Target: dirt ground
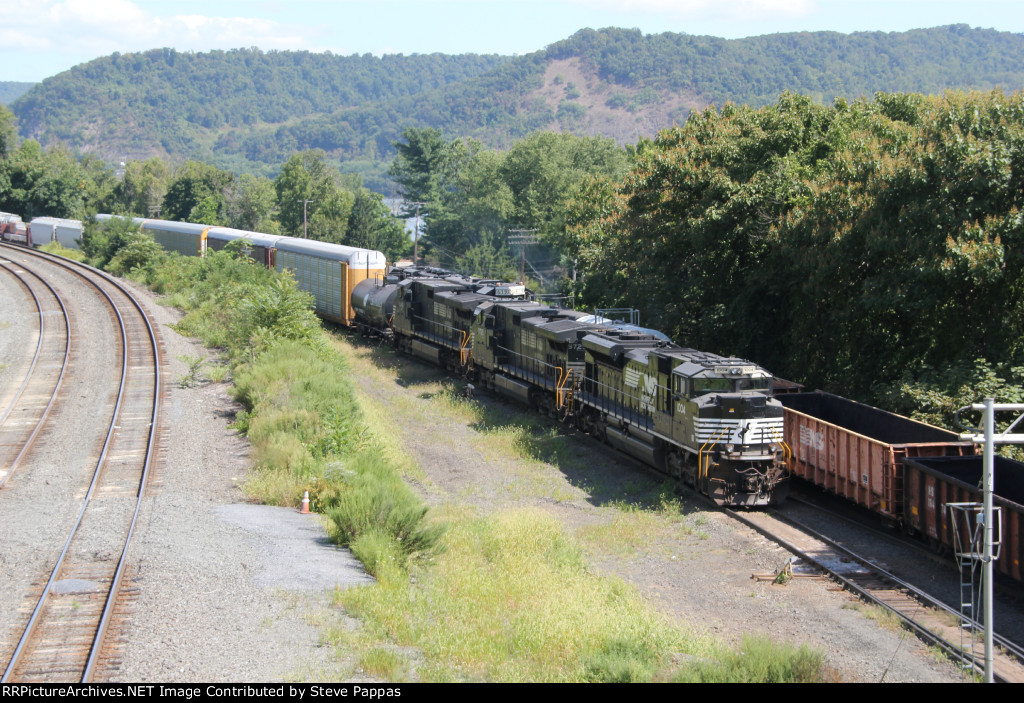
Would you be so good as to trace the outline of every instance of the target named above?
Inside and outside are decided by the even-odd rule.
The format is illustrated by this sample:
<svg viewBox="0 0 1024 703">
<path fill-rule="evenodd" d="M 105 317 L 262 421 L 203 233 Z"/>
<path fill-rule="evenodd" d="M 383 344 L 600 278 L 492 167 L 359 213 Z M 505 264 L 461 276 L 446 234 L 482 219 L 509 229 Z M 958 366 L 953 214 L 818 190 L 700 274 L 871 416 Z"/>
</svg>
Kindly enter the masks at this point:
<svg viewBox="0 0 1024 703">
<path fill-rule="evenodd" d="M 477 391 L 470 402 L 482 404 L 497 421 L 470 421 L 437 399 L 442 389 L 463 386 L 420 361 L 395 356 L 388 350 L 357 345 L 352 348 L 353 372 L 362 395 L 390 417 L 405 451 L 418 465 L 423 475 L 412 482 L 432 505 L 451 501 L 471 504 L 483 514 L 508 507 L 538 506 L 558 518 L 588 551 L 594 570 L 632 583 L 652 606 L 679 624 L 708 632 L 735 644 L 746 634 L 765 633 L 775 641 L 809 645 L 822 650 L 840 680 L 855 682 L 960 682 L 958 670 L 906 632 L 887 630 L 865 615 L 856 598 L 824 579 L 797 578 L 783 585 L 754 579 L 752 575 L 769 573 L 783 566 L 790 555 L 757 533 L 737 523 L 692 492 L 681 497 L 680 514 L 669 518 L 656 508 L 665 487 L 663 477 L 580 434 L 567 431 L 551 441 L 567 445 L 561 452 L 546 451 L 545 460 L 525 461 L 493 446 L 494 431 L 535 421 L 535 416 L 517 404 Z M 648 519 L 628 524 L 645 526 L 642 534 L 626 534 L 618 541 L 588 539 L 592 534 L 613 534 L 627 504 L 651 506 Z"/>
</svg>

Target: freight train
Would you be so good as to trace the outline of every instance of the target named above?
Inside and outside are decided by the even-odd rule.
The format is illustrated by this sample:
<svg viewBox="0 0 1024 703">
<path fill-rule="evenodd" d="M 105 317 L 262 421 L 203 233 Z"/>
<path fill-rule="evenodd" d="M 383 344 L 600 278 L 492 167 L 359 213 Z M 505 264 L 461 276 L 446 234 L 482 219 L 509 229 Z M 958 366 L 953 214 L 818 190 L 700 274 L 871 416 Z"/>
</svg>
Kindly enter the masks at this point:
<svg viewBox="0 0 1024 703">
<path fill-rule="evenodd" d="M 312 294 L 321 317 L 389 340 L 395 347 L 566 422 L 696 488 L 720 505 L 764 505 L 778 502 L 787 494 L 790 475 L 812 482 L 946 548 L 953 548 L 952 522 L 944 503 L 976 499 L 980 459 L 974 446 L 950 432 L 822 392 L 777 394 L 779 381 L 754 363 L 678 347 L 660 333 L 536 303 L 523 286 L 464 276 L 428 267 L 390 268 L 380 252 L 220 227 L 135 218 L 134 222 L 168 250 L 202 256 L 241 239 L 253 260 L 274 270 L 292 272 L 301 288 Z M 1003 478 L 996 483 L 1006 528 L 999 572 L 1024 581 L 1024 489 L 1016 477 L 1024 475 L 1024 465 L 999 458 Z M 34 246 L 56 240 L 74 249 L 79 245 L 73 227 L 62 232 L 41 220 L 37 238 L 16 214 L 0 213 L 0 239 Z"/>
<path fill-rule="evenodd" d="M 33 219 L 28 223 L 23 222 L 21 216 L 12 213 L 0 212 L 0 240 L 12 243 L 39 247 L 52 242 L 56 242 L 69 249 L 78 249 L 83 230 L 82 221 L 49 217 L 38 217 Z"/>
<path fill-rule="evenodd" d="M 366 279 L 351 294 L 357 329 L 390 340 L 395 347 L 443 367 L 489 389 L 574 426 L 699 490 L 719 505 L 762 506 L 780 502 L 789 488 L 781 404 L 770 396 L 772 375 L 752 362 L 680 347 L 659 334 L 534 301 L 523 286 L 465 277 L 438 270 L 396 269 L 382 279 Z"/>
<path fill-rule="evenodd" d="M 942 552 L 954 553 L 962 548 L 964 536 L 971 532 L 946 507 L 954 503 L 981 503 L 980 481 L 983 459 L 972 442 L 963 440 L 955 433 L 821 391 L 778 396 L 784 406 L 785 438 L 794 452 L 790 464 L 794 475 L 877 515 L 884 523 L 927 541 Z M 1024 580 L 1024 464 L 1002 457 L 995 457 L 995 503 L 1001 510 L 1001 554 L 995 565 L 997 572 L 1019 582 Z"/>
<path fill-rule="evenodd" d="M 134 222 L 167 250 L 200 257 L 233 241 L 243 240 L 252 259 L 274 270 L 292 272 L 300 288 L 313 294 L 320 317 L 389 340 L 395 347 L 577 427 L 699 490 L 719 505 L 762 506 L 779 502 L 788 490 L 787 449 L 783 441 L 782 405 L 770 396 L 772 375 L 752 362 L 679 347 L 656 331 L 639 329 L 536 302 L 524 286 L 421 267 L 387 269 L 381 252 L 313 241 L 196 224 L 134 218 Z M 102 223 L 113 216 L 97 215 Z"/>
<path fill-rule="evenodd" d="M 136 219 L 136 223 L 169 250 L 200 256 L 242 239 L 252 259 L 275 270 L 290 270 L 302 288 L 312 293 L 322 317 L 388 340 L 396 347 L 568 423 L 654 466 L 725 505 L 762 505 L 780 501 L 787 491 L 789 475 L 802 478 L 859 505 L 910 532 L 916 532 L 939 545 L 952 547 L 951 523 L 943 495 L 963 502 L 978 492 L 971 477 L 981 469 L 975 446 L 952 433 L 824 392 L 771 394 L 780 384 L 756 364 L 679 347 L 659 333 L 539 304 L 523 286 L 453 274 L 441 269 L 414 267 L 386 269 L 383 255 L 366 250 L 198 224 Z M 1016 580 L 1024 579 L 1024 496 L 1015 479 L 996 480 L 1006 525 L 1003 555 L 996 568 Z M 17 238 L 19 217 L 0 215 L 6 239 Z M 1024 465 L 1000 459 L 1003 476 L 1024 475 Z"/>
</svg>

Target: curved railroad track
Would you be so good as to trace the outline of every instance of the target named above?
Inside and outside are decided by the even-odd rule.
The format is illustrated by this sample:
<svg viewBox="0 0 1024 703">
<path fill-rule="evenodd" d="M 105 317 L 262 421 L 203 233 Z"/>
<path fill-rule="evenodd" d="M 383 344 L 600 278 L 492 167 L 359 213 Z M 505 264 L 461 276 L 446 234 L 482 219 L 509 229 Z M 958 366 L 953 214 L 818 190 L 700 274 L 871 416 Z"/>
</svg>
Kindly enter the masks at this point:
<svg viewBox="0 0 1024 703">
<path fill-rule="evenodd" d="M 868 558 L 852 551 L 806 524 L 778 509 L 760 512 L 741 512 L 724 509 L 728 515 L 754 529 L 787 549 L 807 565 L 825 574 L 865 600 L 895 614 L 906 627 L 922 639 L 940 648 L 950 657 L 961 662 L 965 669 L 977 668 L 985 662 L 981 645 L 980 624 L 971 620 L 965 629 L 960 612 L 916 586 L 902 579 Z M 998 646 L 993 667 L 996 679 L 1005 682 L 1024 682 L 1024 650 L 1007 638 L 994 634 Z"/>
<path fill-rule="evenodd" d="M 43 427 L 55 402 L 68 366 L 72 341 L 72 332 L 68 312 L 58 292 L 41 276 L 24 268 L 10 258 L 0 256 L 0 269 L 17 281 L 31 299 L 36 311 L 37 327 L 36 344 L 31 358 L 16 375 L 23 380 L 0 396 L 0 489 L 4 486 L 24 458 Z"/>
<path fill-rule="evenodd" d="M 120 348 L 117 355 L 116 389 L 92 389 L 96 394 L 106 393 L 102 411 L 105 429 L 98 438 L 82 437 L 77 450 L 93 454 L 91 474 L 77 489 L 82 494 L 75 516 L 60 516 L 67 528 L 62 548 L 50 558 L 49 575 L 40 574 L 39 583 L 23 608 L 26 614 L 18 628 L 20 635 L 9 636 L 0 645 L 0 662 L 6 661 L 2 682 L 57 682 L 102 680 L 116 669 L 116 646 L 112 646 L 111 625 L 123 604 L 121 593 L 133 531 L 155 457 L 162 387 L 160 341 L 142 306 L 125 287 L 95 269 L 23 248 L 1 247 L 0 254 L 6 256 L 10 252 L 20 266 L 46 278 L 61 281 L 53 286 L 65 295 L 72 290 L 70 278 L 78 279 L 106 302 Z M 85 320 L 83 324 L 98 325 L 99 320 Z M 43 467 L 59 471 L 59 465 Z"/>
</svg>

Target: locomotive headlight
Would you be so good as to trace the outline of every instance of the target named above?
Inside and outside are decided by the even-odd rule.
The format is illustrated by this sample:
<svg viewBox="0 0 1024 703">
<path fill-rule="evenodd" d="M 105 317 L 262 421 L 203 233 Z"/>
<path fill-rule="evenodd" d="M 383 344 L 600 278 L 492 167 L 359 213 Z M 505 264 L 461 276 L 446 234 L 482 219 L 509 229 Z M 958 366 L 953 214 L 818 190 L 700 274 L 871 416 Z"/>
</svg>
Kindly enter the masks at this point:
<svg viewBox="0 0 1024 703">
<path fill-rule="evenodd" d="M 731 443 L 727 444 L 726 444 L 725 448 L 728 453 L 730 453 L 734 451 L 735 447 L 735 445 Z"/>
</svg>

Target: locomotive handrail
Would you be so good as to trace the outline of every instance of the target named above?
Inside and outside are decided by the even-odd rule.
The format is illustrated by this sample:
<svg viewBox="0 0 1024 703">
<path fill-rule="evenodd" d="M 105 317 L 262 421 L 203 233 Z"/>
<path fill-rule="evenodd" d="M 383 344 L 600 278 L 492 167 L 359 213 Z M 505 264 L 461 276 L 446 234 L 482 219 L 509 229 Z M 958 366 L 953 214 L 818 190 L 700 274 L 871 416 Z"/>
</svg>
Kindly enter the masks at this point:
<svg viewBox="0 0 1024 703">
<path fill-rule="evenodd" d="M 573 375 L 573 370 L 569 368 L 558 367 L 561 375 L 556 395 L 556 403 L 559 408 L 563 407 L 572 402 L 573 396 L 572 388 L 569 382 Z M 564 388 L 568 385 L 570 385 L 569 391 Z"/>
<path fill-rule="evenodd" d="M 460 353 L 464 347 L 462 346 L 465 342 L 468 335 L 468 331 L 431 319 L 418 315 L 412 315 L 412 319 L 421 321 L 427 324 L 431 329 L 430 334 L 438 338 L 438 341 L 445 342 L 454 345 L 459 343 Z M 436 332 L 436 328 L 439 328 L 463 335 L 463 342 L 456 342 L 453 334 L 451 340 L 444 335 Z"/>
<path fill-rule="evenodd" d="M 718 441 L 728 429 L 727 427 L 721 430 L 717 435 L 707 440 L 698 452 L 698 478 L 706 478 L 708 469 L 710 465 L 710 449 L 717 445 Z M 707 456 L 708 460 L 706 466 L 703 462 L 703 456 L 706 448 L 708 452 Z M 711 443 L 711 447 L 707 448 L 709 443 Z"/>
<path fill-rule="evenodd" d="M 462 366 L 467 365 L 472 354 L 472 350 L 469 346 L 470 335 L 468 330 L 462 330 L 463 336 L 460 348 L 460 362 Z"/>
<path fill-rule="evenodd" d="M 555 365 L 543 360 L 515 350 L 500 345 L 496 345 L 496 350 L 500 350 L 505 352 L 512 357 L 519 357 L 521 361 L 519 367 L 523 369 L 527 376 L 535 376 L 537 379 L 532 379 L 540 382 L 547 386 L 553 385 L 557 388 L 559 382 L 545 375 L 542 370 L 538 370 L 538 367 L 544 367 L 555 370 L 561 377 L 561 367 Z"/>
<path fill-rule="evenodd" d="M 792 450 L 782 437 L 776 433 L 772 436 L 784 449 L 785 462 L 787 471 L 792 473 L 790 466 L 792 455 Z"/>
</svg>

